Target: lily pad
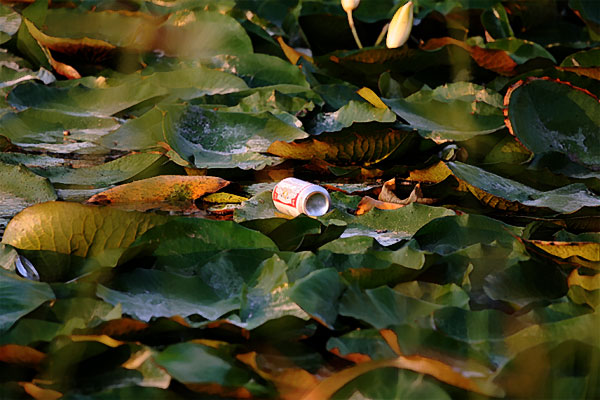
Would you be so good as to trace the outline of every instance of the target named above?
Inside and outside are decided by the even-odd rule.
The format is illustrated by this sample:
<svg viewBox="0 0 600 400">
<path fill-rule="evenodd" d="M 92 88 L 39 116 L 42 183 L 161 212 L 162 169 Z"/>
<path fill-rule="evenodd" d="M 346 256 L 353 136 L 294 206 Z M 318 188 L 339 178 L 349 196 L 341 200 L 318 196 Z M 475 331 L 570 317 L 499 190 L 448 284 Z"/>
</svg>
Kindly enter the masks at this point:
<svg viewBox="0 0 600 400">
<path fill-rule="evenodd" d="M 385 103 L 398 115 L 407 121 L 411 126 L 420 131 L 423 136 L 444 140 L 466 140 L 478 135 L 487 134 L 501 129 L 504 125 L 502 110 L 502 100 L 499 94 L 476 84 L 461 82 L 440 86 L 434 90 L 424 89 L 404 99 L 384 99 Z"/>
<path fill-rule="evenodd" d="M 182 158 L 198 168 L 227 168 L 236 167 L 244 169 L 259 169 L 278 162 L 277 158 L 263 154 L 275 140 L 292 140 L 307 137 L 306 133 L 297 128 L 290 126 L 268 113 L 251 114 L 208 110 L 197 106 L 164 105 L 159 108 L 165 113 L 164 126 L 164 134 L 168 143 Z"/>
<path fill-rule="evenodd" d="M 600 167 L 600 153 L 594 149 L 600 149 L 600 138 L 597 134 L 600 123 L 600 105 L 599 100 L 584 89 L 571 86 L 567 83 L 545 79 L 532 78 L 526 81 L 521 81 L 514 85 L 507 94 L 504 102 L 508 105 L 507 114 L 507 121 L 512 134 L 526 147 L 537 155 L 550 152 L 560 152 L 566 155 L 573 161 L 595 169 Z M 577 120 L 577 125 L 571 122 Z"/>
<path fill-rule="evenodd" d="M 24 279 L 19 277 L 12 273 L 0 268 L 0 288 L 3 294 L 3 300 L 0 305 L 0 333 L 8 330 L 19 318 L 33 310 L 45 302 L 54 299 L 55 297 L 53 292 L 48 284 Z"/>
<path fill-rule="evenodd" d="M 308 132 L 314 135 L 320 134 L 324 132 L 336 132 L 351 126 L 354 123 L 378 122 L 389 123 L 395 122 L 396 118 L 395 114 L 386 108 L 380 108 L 374 107 L 368 103 L 351 100 L 350 102 L 334 112 L 319 114 L 308 126 Z"/>
<path fill-rule="evenodd" d="M 517 202 L 526 206 L 537 207 L 544 207 L 560 213 L 572 213 L 584 207 L 600 207 L 600 197 L 592 193 L 584 184 L 573 184 L 549 191 L 540 191 L 512 180 L 488 172 L 480 168 L 459 162 L 451 162 L 447 164 L 457 178 L 471 185 L 469 189 L 476 197 L 485 202 L 493 201 L 479 191 L 487 193 L 497 198 L 503 199 L 509 202 Z M 480 190 L 474 190 L 473 187 Z"/>
</svg>

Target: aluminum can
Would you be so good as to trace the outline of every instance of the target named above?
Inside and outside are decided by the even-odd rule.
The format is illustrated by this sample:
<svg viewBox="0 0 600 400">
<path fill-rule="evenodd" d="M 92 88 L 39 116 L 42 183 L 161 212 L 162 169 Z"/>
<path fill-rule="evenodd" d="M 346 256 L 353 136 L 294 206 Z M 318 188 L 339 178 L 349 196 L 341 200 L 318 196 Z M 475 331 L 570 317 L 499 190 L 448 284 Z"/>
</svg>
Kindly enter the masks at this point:
<svg viewBox="0 0 600 400">
<path fill-rule="evenodd" d="M 291 216 L 296 216 L 302 213 L 312 217 L 324 215 L 329 209 L 331 201 L 327 190 L 320 186 L 295 178 L 286 178 L 278 183 L 274 188 L 272 194 L 273 202 L 278 211 Z"/>
</svg>

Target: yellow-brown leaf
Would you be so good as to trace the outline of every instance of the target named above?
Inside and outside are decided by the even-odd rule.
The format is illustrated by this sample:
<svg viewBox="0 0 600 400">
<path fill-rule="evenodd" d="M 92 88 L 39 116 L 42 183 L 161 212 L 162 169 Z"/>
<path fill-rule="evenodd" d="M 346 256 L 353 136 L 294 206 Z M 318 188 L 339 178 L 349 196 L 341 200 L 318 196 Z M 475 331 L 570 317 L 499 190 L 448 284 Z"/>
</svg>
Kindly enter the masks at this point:
<svg viewBox="0 0 600 400">
<path fill-rule="evenodd" d="M 194 201 L 207 194 L 216 192 L 230 183 L 225 180 L 217 177 L 203 176 L 163 175 L 155 177 L 124 184 L 92 196 L 87 202 L 92 204 L 109 205 L 132 210 L 145 211 L 151 209 L 176 210 L 189 210 L 195 208 Z"/>
</svg>

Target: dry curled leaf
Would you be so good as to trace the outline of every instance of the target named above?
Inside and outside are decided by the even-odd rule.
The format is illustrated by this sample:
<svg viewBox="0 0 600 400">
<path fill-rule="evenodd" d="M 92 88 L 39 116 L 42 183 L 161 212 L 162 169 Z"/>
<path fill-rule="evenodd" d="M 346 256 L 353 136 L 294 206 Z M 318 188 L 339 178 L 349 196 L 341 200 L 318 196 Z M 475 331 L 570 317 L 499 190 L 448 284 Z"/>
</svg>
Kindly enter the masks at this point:
<svg viewBox="0 0 600 400">
<path fill-rule="evenodd" d="M 476 63 L 483 68 L 493 71 L 501 75 L 508 76 L 512 76 L 516 74 L 516 69 L 518 65 L 504 50 L 486 49 L 476 46 L 471 46 L 461 41 L 448 37 L 430 39 L 430 40 L 420 48 L 424 50 L 435 50 L 448 45 L 452 45 L 460 47 L 467 51 Z"/>
</svg>

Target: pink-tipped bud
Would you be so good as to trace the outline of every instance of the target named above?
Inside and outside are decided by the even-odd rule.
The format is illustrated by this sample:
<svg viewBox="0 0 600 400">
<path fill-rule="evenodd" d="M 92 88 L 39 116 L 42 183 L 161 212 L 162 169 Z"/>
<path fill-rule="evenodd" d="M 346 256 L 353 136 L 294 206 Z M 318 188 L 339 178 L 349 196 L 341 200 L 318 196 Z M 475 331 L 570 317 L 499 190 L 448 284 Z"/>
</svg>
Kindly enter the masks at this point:
<svg viewBox="0 0 600 400">
<path fill-rule="evenodd" d="M 387 34 L 386 45 L 389 48 L 396 48 L 402 46 L 408 39 L 412 28 L 413 20 L 413 13 L 414 5 L 412 1 L 410 1 L 398 9 L 391 20 Z"/>
</svg>

